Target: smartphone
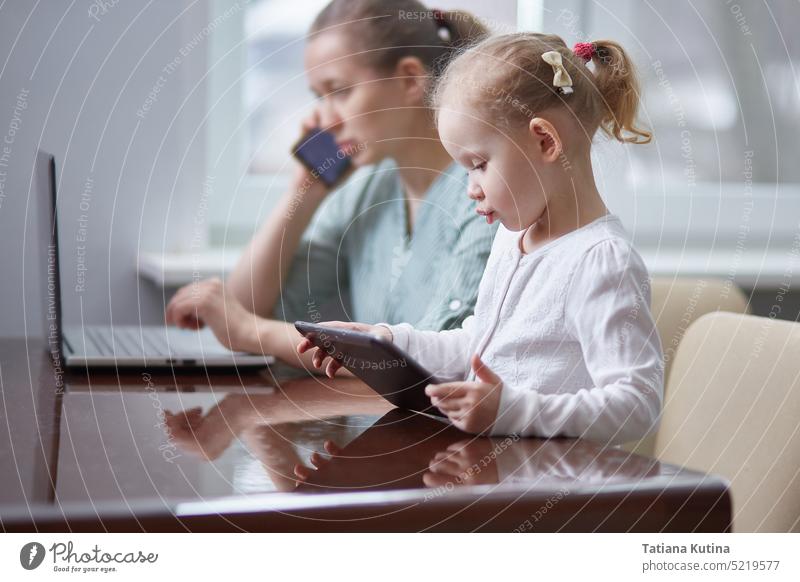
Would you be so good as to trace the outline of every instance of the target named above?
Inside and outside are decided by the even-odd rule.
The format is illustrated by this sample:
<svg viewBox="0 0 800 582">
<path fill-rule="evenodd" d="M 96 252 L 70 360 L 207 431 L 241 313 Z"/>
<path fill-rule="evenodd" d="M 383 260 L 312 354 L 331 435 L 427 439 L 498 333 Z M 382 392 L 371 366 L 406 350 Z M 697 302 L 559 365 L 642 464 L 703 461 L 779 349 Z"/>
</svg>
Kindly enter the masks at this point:
<svg viewBox="0 0 800 582">
<path fill-rule="evenodd" d="M 292 149 L 293 155 L 316 177 L 320 179 L 329 187 L 336 185 L 351 166 L 351 158 L 339 149 L 332 134 L 315 127 L 304 135 L 295 145 Z"/>
</svg>

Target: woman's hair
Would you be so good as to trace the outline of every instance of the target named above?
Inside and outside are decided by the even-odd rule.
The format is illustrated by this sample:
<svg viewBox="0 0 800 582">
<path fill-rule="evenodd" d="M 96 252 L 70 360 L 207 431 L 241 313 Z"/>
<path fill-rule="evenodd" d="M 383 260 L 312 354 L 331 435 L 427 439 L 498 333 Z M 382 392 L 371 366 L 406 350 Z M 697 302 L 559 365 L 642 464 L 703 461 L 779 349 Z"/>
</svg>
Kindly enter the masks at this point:
<svg viewBox="0 0 800 582">
<path fill-rule="evenodd" d="M 402 58 L 410 56 L 417 57 L 434 76 L 440 73 L 454 54 L 486 36 L 488 30 L 475 16 L 463 11 L 448 11 L 429 9 L 417 0 L 332 0 L 316 17 L 309 32 L 311 36 L 327 30 L 337 31 L 344 34 L 356 52 L 365 60 L 367 65 L 380 70 L 392 70 Z"/>
<path fill-rule="evenodd" d="M 591 138 L 599 127 L 609 136 L 622 142 L 647 143 L 651 140 L 651 133 L 637 126 L 636 118 L 639 105 L 639 83 L 632 62 L 622 47 L 614 41 L 601 40 L 591 43 L 591 59 L 595 71 L 589 69 L 588 62 L 568 48 L 560 36 L 525 32 L 492 37 L 477 44 L 453 59 L 440 77 L 432 95 L 434 108 L 439 109 L 445 95 L 454 90 L 485 114 L 494 122 L 510 127 L 525 123 L 547 109 L 564 107 L 571 111 Z M 541 57 L 547 51 L 556 51 L 572 81 L 572 93 L 567 93 L 554 86 L 554 68 Z"/>
</svg>

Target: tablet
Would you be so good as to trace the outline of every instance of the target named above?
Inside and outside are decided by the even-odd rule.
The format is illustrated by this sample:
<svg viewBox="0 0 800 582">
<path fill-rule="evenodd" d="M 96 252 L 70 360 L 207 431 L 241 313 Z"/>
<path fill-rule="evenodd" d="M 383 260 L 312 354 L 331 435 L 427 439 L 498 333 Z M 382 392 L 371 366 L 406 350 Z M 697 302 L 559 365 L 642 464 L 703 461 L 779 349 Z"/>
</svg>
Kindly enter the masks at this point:
<svg viewBox="0 0 800 582">
<path fill-rule="evenodd" d="M 427 385 L 441 382 L 402 350 L 386 339 L 366 333 L 298 321 L 294 323 L 297 330 L 317 347 L 323 350 L 389 402 L 400 408 L 438 416 L 444 416 L 439 409 L 432 405 L 424 390 Z"/>
</svg>

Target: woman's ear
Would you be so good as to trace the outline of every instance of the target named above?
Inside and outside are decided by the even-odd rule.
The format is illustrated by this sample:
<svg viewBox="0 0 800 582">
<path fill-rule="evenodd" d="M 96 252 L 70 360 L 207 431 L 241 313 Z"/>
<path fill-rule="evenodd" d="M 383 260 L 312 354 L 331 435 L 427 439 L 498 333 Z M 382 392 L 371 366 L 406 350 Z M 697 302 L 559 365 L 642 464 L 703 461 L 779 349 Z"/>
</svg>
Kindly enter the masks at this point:
<svg viewBox="0 0 800 582">
<path fill-rule="evenodd" d="M 529 132 L 534 141 L 537 152 L 541 157 L 542 161 L 549 162 L 557 161 L 561 155 L 563 150 L 563 145 L 560 137 L 554 125 L 545 119 L 538 117 L 534 117 L 529 124 Z"/>
<path fill-rule="evenodd" d="M 408 103 L 413 104 L 424 102 L 425 92 L 429 81 L 430 73 L 422 63 L 419 58 L 409 56 L 399 60 L 395 69 L 395 75 L 403 89 L 404 94 Z"/>
</svg>

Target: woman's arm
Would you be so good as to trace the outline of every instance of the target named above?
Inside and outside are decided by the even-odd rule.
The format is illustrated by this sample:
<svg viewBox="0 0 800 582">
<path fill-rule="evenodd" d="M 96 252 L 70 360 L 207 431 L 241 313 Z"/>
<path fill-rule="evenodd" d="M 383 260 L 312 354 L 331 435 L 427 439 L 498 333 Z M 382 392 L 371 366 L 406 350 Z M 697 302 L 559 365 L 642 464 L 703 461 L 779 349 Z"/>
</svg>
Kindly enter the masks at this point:
<svg viewBox="0 0 800 582">
<path fill-rule="evenodd" d="M 323 183 L 312 178 L 309 172 L 303 168 L 298 168 L 292 180 L 292 186 L 283 197 L 246 248 L 227 280 L 228 288 L 235 298 L 249 311 L 263 317 L 270 317 L 281 291 L 281 283 L 286 277 L 303 234 L 319 206 L 329 192 Z"/>
<path fill-rule="evenodd" d="M 329 186 L 317 178 L 301 163 L 294 161 L 295 168 L 289 189 L 282 197 L 267 219 L 246 248 L 227 280 L 227 285 L 234 298 L 249 311 L 263 317 L 272 317 L 283 285 L 292 265 L 302 237 L 317 210 L 322 202 L 331 191 Z M 303 135 L 320 126 L 319 112 L 315 109 L 302 123 L 301 131 Z M 342 175 L 340 181 L 346 180 L 352 173 L 352 168 Z"/>
<path fill-rule="evenodd" d="M 236 300 L 223 282 L 217 278 L 194 283 L 180 290 L 170 302 L 166 314 L 167 323 L 190 329 L 197 329 L 206 325 L 212 330 L 219 341 L 232 351 L 240 351 L 257 354 L 271 355 L 291 365 L 305 368 L 311 370 L 311 357 L 298 354 L 295 348 L 302 338 L 291 323 L 263 318 L 247 310 Z"/>
</svg>

